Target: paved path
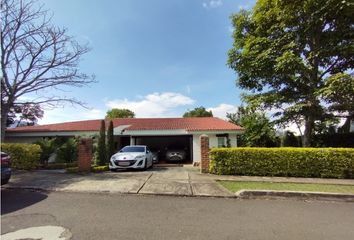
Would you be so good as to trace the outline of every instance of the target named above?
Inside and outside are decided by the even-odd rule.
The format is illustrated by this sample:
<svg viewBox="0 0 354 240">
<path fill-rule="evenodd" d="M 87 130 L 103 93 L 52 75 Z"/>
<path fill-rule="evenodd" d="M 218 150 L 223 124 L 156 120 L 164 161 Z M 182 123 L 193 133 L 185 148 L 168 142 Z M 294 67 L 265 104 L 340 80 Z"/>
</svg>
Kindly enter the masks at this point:
<svg viewBox="0 0 354 240">
<path fill-rule="evenodd" d="M 26 238 L 22 235 L 22 239 L 29 239 L 30 235 L 34 238 L 33 231 L 44 234 L 49 231 L 45 228 L 55 227 L 62 232 L 67 230 L 66 236 L 72 236 L 72 239 L 101 239 L 139 239 L 154 240 L 158 239 L 189 240 L 233 239 L 253 240 L 257 239 L 268 240 L 286 239 L 291 240 L 345 240 L 353 239 L 354 235 L 354 203 L 310 201 L 278 200 L 241 200 L 237 199 L 163 196 L 120 194 L 105 194 L 54 192 L 45 192 L 1 189 L 1 234 L 12 236 L 22 230 L 27 232 Z M 60 240 L 68 239 L 64 237 Z M 28 230 L 32 229 L 32 233 Z"/>
<path fill-rule="evenodd" d="M 138 171 L 107 172 L 103 173 L 93 173 L 84 175 L 74 174 L 68 174 L 56 171 L 21 171 L 15 172 L 6 188 L 29 188 L 59 191 L 86 192 L 100 192 L 123 193 L 172 195 L 191 196 L 199 196 L 232 197 L 234 194 L 222 187 L 211 177 L 199 173 L 197 168 L 189 167 L 183 167 L 155 168 L 144 172 Z"/>
</svg>

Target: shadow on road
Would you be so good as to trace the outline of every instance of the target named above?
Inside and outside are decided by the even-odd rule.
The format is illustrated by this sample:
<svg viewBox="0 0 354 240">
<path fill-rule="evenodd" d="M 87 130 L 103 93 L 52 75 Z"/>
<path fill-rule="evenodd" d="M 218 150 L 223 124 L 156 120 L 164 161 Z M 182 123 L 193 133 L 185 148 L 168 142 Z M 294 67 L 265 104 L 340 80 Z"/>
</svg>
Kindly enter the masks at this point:
<svg viewBox="0 0 354 240">
<path fill-rule="evenodd" d="M 23 190 L 1 189 L 1 215 L 10 213 L 27 207 L 37 203 L 47 198 L 47 196 L 45 193 L 36 191 Z"/>
</svg>

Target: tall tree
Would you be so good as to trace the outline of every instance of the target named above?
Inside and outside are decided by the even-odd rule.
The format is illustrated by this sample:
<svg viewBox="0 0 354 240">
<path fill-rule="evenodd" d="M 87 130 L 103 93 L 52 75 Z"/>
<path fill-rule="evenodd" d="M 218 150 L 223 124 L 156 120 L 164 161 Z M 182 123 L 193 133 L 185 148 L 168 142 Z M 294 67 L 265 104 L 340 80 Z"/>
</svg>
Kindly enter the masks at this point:
<svg viewBox="0 0 354 240">
<path fill-rule="evenodd" d="M 258 0 L 252 11 L 242 10 L 231 17 L 233 25 L 235 29 L 233 34 L 234 42 L 233 47 L 229 52 L 228 65 L 238 73 L 237 84 L 243 89 L 254 91 L 246 98 L 263 107 L 282 109 L 279 113 L 280 120 L 284 122 L 299 121 L 304 124 L 305 128 L 303 139 L 303 146 L 309 146 L 316 121 L 324 117 L 325 110 L 319 90 L 324 87 L 327 79 L 336 74 L 344 72 L 354 67 L 354 21 L 353 6 L 349 1 L 335 0 Z"/>
<path fill-rule="evenodd" d="M 245 107 L 241 106 L 236 113 L 227 113 L 228 121 L 241 126 L 245 129 L 245 132 L 240 136 L 239 141 L 240 146 L 259 147 L 274 147 L 278 145 L 275 132 L 274 126 L 267 117 L 264 113 L 256 111 L 250 107 Z"/>
<path fill-rule="evenodd" d="M 114 154 L 115 150 L 114 141 L 114 134 L 113 130 L 114 130 L 113 126 L 113 122 L 111 121 L 110 120 L 109 125 L 107 131 L 107 161 L 109 161 L 110 157 Z"/>
<path fill-rule="evenodd" d="M 1 52 L 0 58 L 2 75 L 1 80 L 1 136 L 3 141 L 4 138 L 7 120 L 9 113 L 14 106 L 29 105 L 38 105 L 45 104 L 53 106 L 61 102 L 68 102 L 78 104 L 83 103 L 73 98 L 51 95 L 49 89 L 53 90 L 68 86 L 79 87 L 84 86 L 94 81 L 92 77 L 80 72 L 78 67 L 81 56 L 89 51 L 88 46 L 79 44 L 73 37 L 69 36 L 66 29 L 57 27 L 51 24 L 51 14 L 41 6 L 34 0 L 0 0 L 1 14 L 1 34 L 0 38 Z"/>
<path fill-rule="evenodd" d="M 201 107 L 196 107 L 195 109 L 191 110 L 188 111 L 183 114 L 183 116 L 184 118 L 189 117 L 213 117 L 212 111 L 208 111 L 204 108 L 206 107 L 199 106 Z"/>
<path fill-rule="evenodd" d="M 102 166 L 107 164 L 106 149 L 106 134 L 105 121 L 103 120 L 101 120 L 101 122 L 99 136 L 97 149 L 98 153 L 98 164 Z"/>
<path fill-rule="evenodd" d="M 106 115 L 106 119 L 124 118 L 133 118 L 135 117 L 135 113 L 132 111 L 128 109 L 120 109 L 114 108 L 108 111 L 107 111 Z"/>
<path fill-rule="evenodd" d="M 341 73 L 330 76 L 325 83 L 325 86 L 320 90 L 320 94 L 329 105 L 329 109 L 336 112 L 336 117 L 347 118 L 343 128 L 344 132 L 349 132 L 350 128 L 350 122 L 354 120 L 354 76 L 349 74 Z"/>
</svg>

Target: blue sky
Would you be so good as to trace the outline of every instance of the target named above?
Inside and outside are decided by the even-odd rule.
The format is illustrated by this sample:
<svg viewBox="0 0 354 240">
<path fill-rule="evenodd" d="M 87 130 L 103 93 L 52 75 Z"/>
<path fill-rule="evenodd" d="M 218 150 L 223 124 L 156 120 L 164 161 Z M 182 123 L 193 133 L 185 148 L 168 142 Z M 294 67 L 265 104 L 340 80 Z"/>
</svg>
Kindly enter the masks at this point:
<svg viewBox="0 0 354 240">
<path fill-rule="evenodd" d="M 69 106 L 45 111 L 45 115 L 40 124 L 77 120 L 103 118 L 106 111 L 113 107 L 128 108 L 134 111 L 137 117 L 179 117 L 187 110 L 199 106 L 203 106 L 212 110 L 215 116 L 224 117 L 226 112 L 235 111 L 235 106 L 240 103 L 240 91 L 235 85 L 236 74 L 226 66 L 227 52 L 232 46 L 230 15 L 244 8 L 251 8 L 255 1 L 207 0 L 107 0 L 103 1 L 85 0 L 46 0 L 44 5 L 54 13 L 53 24 L 68 28 L 70 34 L 74 36 L 81 42 L 88 42 L 93 51 L 85 55 L 79 67 L 82 71 L 89 74 L 95 74 L 98 82 L 84 88 L 70 88 L 70 92 L 65 92 L 65 96 L 73 96 L 87 103 L 90 109 Z"/>
</svg>

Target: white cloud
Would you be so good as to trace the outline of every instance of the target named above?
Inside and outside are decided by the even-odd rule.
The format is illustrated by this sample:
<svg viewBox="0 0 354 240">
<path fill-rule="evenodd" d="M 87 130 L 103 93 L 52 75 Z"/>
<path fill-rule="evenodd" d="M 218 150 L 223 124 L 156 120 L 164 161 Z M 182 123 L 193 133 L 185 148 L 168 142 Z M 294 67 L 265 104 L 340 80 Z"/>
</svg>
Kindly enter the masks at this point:
<svg viewBox="0 0 354 240">
<path fill-rule="evenodd" d="M 38 124 L 42 125 L 44 124 L 48 124 L 64 122 L 75 121 L 85 120 L 96 119 L 103 119 L 105 116 L 105 112 L 99 109 L 87 109 L 80 107 L 71 107 L 65 106 L 67 107 L 63 107 L 51 109 L 45 109 L 44 112 L 44 117 L 41 119 L 39 119 Z"/>
<path fill-rule="evenodd" d="M 119 99 L 111 100 L 106 102 L 106 106 L 110 108 L 124 108 L 128 109 L 132 111 L 136 114 L 136 117 L 163 117 L 170 116 L 174 115 L 174 109 L 181 106 L 192 105 L 195 101 L 189 97 L 186 96 L 179 93 L 169 92 L 164 93 L 154 93 L 146 95 L 142 99 L 138 100 Z"/>
<path fill-rule="evenodd" d="M 208 111 L 212 111 L 214 117 L 218 117 L 224 119 L 226 119 L 226 113 L 235 113 L 237 110 L 237 106 L 223 103 L 215 107 L 213 107 L 207 108 Z"/>
<path fill-rule="evenodd" d="M 203 7 L 208 9 L 211 8 L 216 8 L 222 6 L 223 3 L 222 0 L 211 0 L 207 2 L 203 2 L 202 5 Z"/>
</svg>

